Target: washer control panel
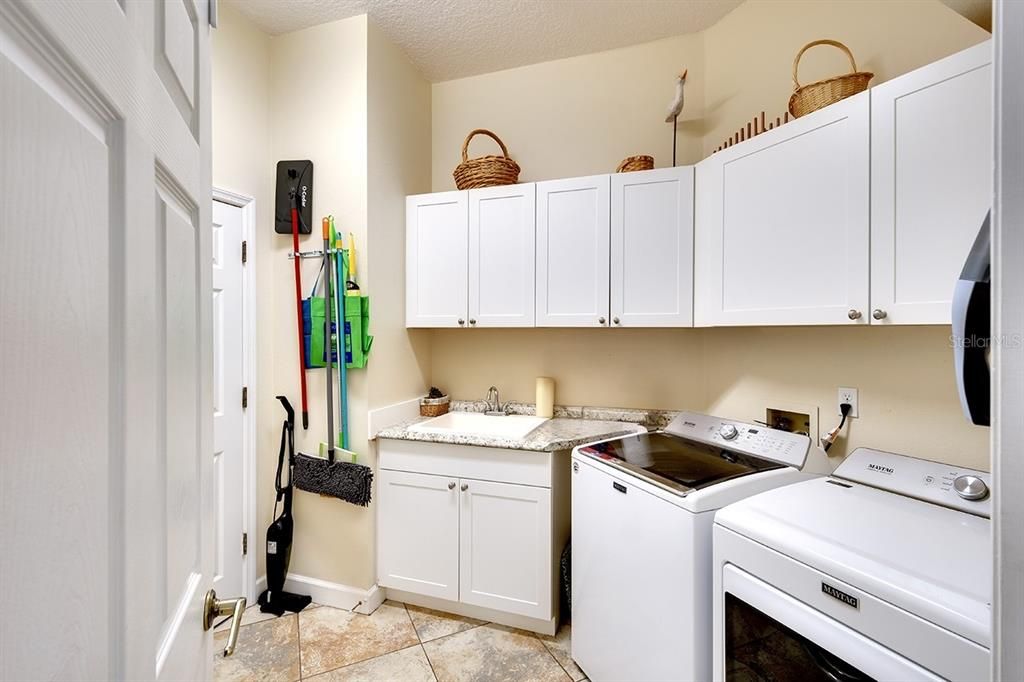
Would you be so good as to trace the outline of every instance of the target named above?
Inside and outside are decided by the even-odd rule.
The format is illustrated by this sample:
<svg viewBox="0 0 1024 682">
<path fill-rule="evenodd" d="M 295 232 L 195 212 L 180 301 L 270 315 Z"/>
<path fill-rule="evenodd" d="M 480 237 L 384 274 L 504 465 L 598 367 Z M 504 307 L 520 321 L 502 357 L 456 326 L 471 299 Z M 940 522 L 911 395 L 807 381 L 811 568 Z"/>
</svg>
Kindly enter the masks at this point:
<svg viewBox="0 0 1024 682">
<path fill-rule="evenodd" d="M 718 446 L 723 449 L 750 455 L 799 468 L 804 465 L 811 442 L 808 436 L 773 429 L 760 425 L 741 422 L 697 413 L 681 412 L 664 430 L 682 437 Z"/>
<path fill-rule="evenodd" d="M 984 517 L 990 517 L 991 510 L 990 473 L 866 448 L 858 448 L 834 471 L 834 477 L 860 483 Z"/>
</svg>

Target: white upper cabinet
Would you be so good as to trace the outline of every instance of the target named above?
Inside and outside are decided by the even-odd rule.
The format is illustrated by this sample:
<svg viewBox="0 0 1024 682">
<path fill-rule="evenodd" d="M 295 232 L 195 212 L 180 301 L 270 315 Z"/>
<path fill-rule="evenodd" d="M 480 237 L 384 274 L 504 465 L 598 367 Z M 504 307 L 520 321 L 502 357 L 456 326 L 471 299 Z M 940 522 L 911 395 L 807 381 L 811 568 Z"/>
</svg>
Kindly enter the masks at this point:
<svg viewBox="0 0 1024 682">
<path fill-rule="evenodd" d="M 535 185 L 531 183 L 469 190 L 469 325 L 475 327 L 533 327 L 535 303 Z"/>
<path fill-rule="evenodd" d="M 611 326 L 634 327 L 675 327 L 692 325 L 693 279 L 693 211 L 694 171 L 692 166 L 611 175 Z"/>
<path fill-rule="evenodd" d="M 408 196 L 406 202 L 406 327 L 454 327 L 465 326 L 468 315 L 468 200 L 466 192 L 445 192 L 424 195 Z"/>
<path fill-rule="evenodd" d="M 536 327 L 600 327 L 609 325 L 609 210 L 610 180 L 608 174 L 537 183 L 537 218 Z"/>
<path fill-rule="evenodd" d="M 868 324 L 869 157 L 869 93 L 864 92 L 717 153 L 698 164 L 696 182 L 696 272 L 695 321 L 698 326 L 735 325 Z"/>
<path fill-rule="evenodd" d="M 871 197 L 871 296 L 873 324 L 949 324 L 951 300 L 956 279 L 986 214 L 992 204 L 992 46 L 989 41 L 872 88 Z"/>
</svg>

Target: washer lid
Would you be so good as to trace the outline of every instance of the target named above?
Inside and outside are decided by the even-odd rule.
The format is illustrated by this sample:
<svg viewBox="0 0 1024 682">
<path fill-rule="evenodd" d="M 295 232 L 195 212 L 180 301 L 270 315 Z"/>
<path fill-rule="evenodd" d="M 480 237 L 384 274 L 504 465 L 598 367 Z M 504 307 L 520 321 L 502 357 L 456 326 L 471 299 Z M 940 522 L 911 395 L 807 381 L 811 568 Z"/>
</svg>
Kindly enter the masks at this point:
<svg viewBox="0 0 1024 682">
<path fill-rule="evenodd" d="M 722 509 L 716 514 L 716 523 L 889 602 L 986 647 L 991 647 L 992 546 L 988 519 L 854 482 L 830 478 L 810 480 L 759 494 Z M 758 576 L 770 583 L 771 575 Z M 758 566 L 744 566 L 756 573 Z"/>
<path fill-rule="evenodd" d="M 666 489 L 681 495 L 754 472 L 782 468 L 782 464 L 724 448 L 719 445 L 706 443 L 665 432 L 654 432 L 629 436 L 579 447 L 578 452 L 644 478 Z"/>
</svg>

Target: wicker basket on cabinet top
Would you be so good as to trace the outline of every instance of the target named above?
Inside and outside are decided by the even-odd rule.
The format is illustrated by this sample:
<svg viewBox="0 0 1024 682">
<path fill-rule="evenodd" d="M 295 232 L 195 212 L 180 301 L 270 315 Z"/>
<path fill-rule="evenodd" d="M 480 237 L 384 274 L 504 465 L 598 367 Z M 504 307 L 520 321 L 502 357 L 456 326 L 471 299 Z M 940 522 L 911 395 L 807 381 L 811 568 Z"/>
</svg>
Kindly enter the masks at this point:
<svg viewBox="0 0 1024 682">
<path fill-rule="evenodd" d="M 517 183 L 520 170 L 519 165 L 509 157 L 507 148 L 497 135 L 487 129 L 475 129 L 467 136 L 462 147 L 462 161 L 453 172 L 456 187 L 460 190 L 513 184 Z M 472 159 L 468 159 L 468 147 L 472 137 L 481 134 L 491 137 L 501 148 L 502 156 L 489 155 Z"/>
<path fill-rule="evenodd" d="M 842 42 L 826 39 L 809 42 L 799 51 L 794 60 L 793 69 L 794 92 L 789 101 L 789 112 L 795 117 L 800 117 L 863 91 L 867 89 L 873 73 L 858 71 L 852 52 Z M 798 79 L 798 68 L 801 57 L 810 48 L 819 45 L 829 45 L 841 50 L 848 56 L 852 72 L 801 86 Z"/>
</svg>

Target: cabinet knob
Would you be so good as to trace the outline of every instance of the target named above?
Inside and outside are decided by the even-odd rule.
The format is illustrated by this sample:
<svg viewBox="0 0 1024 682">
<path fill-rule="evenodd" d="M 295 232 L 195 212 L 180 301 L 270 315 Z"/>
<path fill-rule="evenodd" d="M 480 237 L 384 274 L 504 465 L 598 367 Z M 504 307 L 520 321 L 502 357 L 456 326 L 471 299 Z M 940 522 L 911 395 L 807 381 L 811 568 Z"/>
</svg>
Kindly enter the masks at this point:
<svg viewBox="0 0 1024 682">
<path fill-rule="evenodd" d="M 599 317 L 599 324 L 604 325 L 606 322 L 606 318 L 604 317 Z"/>
<path fill-rule="evenodd" d="M 620 320 L 618 317 L 614 317 L 613 319 L 613 323 L 616 325 L 618 325 L 620 324 Z"/>
<path fill-rule="evenodd" d="M 472 318 L 471 317 L 469 321 L 470 325 L 474 325 L 477 323 L 476 319 Z"/>
<path fill-rule="evenodd" d="M 464 325 L 465 323 L 464 319 L 460 318 L 458 320 L 458 324 L 460 325 Z"/>
<path fill-rule="evenodd" d="M 857 320 L 862 317 L 862 313 L 859 311 L 851 308 L 848 312 L 848 316 L 850 320 Z"/>
<path fill-rule="evenodd" d="M 448 484 L 448 488 L 449 490 L 453 490 L 456 486 L 456 482 L 452 481 L 451 480 Z"/>
<path fill-rule="evenodd" d="M 876 320 L 881 320 L 887 318 L 887 312 L 881 309 L 875 309 L 872 313 L 872 317 Z"/>
<path fill-rule="evenodd" d="M 460 490 L 464 492 L 468 490 L 468 485 L 467 483 L 463 483 L 460 488 Z"/>
</svg>

